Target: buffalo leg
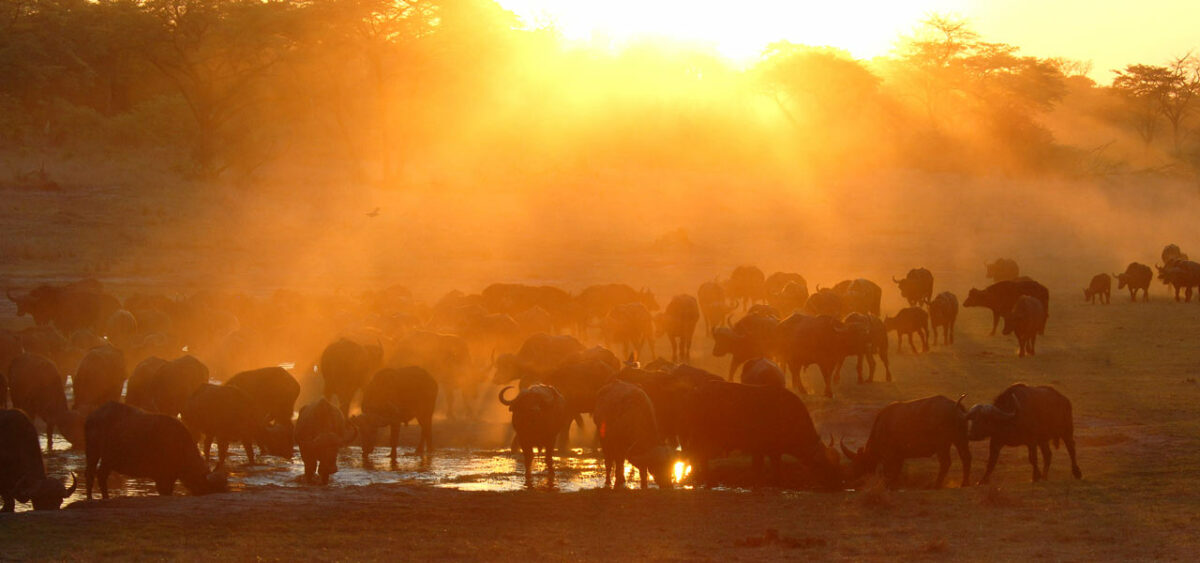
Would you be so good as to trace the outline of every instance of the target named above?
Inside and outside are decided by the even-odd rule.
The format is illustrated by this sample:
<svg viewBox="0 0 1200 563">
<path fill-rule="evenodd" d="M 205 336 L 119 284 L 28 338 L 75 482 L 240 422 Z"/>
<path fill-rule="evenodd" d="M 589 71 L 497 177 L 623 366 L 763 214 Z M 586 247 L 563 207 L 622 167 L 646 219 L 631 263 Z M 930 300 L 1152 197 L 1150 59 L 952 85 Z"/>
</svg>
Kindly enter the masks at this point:
<svg viewBox="0 0 1200 563">
<path fill-rule="evenodd" d="M 1039 471 L 1037 456 L 1036 444 L 1028 444 L 1027 446 L 1029 463 L 1032 465 L 1033 478 L 1033 482 L 1039 481 L 1042 477 Z"/>
<path fill-rule="evenodd" d="M 48 454 L 53 453 L 53 436 L 54 430 L 52 422 L 46 421 L 47 445 L 46 453 Z"/>
<path fill-rule="evenodd" d="M 217 438 L 218 458 L 218 466 L 224 466 L 227 455 L 228 445 L 228 440 L 221 438 Z"/>
<path fill-rule="evenodd" d="M 790 368 L 792 376 L 792 385 L 802 394 L 807 395 L 808 391 L 804 386 L 801 375 L 801 370 L 797 366 L 793 365 Z"/>
<path fill-rule="evenodd" d="M 825 395 L 828 399 L 833 397 L 831 382 L 832 376 L 832 366 L 819 366 L 824 380 L 825 390 Z"/>
<path fill-rule="evenodd" d="M 389 425 L 389 434 L 390 460 L 394 465 L 397 460 L 397 450 L 398 446 L 400 425 L 395 423 Z M 419 447 L 421 445 L 419 441 Z"/>
<path fill-rule="evenodd" d="M 625 488 L 626 481 L 625 470 L 626 461 L 624 457 L 619 455 L 614 461 L 616 473 L 614 488 L 617 489 L 621 489 Z"/>
<path fill-rule="evenodd" d="M 647 469 L 643 467 L 644 468 L 639 468 L 640 488 L 644 490 L 648 488 L 649 475 Z"/>
<path fill-rule="evenodd" d="M 1044 480 L 1048 480 L 1048 473 L 1051 462 L 1051 458 L 1052 456 L 1050 446 L 1048 441 L 1043 441 L 1038 445 L 1042 455 L 1043 464 L 1042 475 Z"/>
<path fill-rule="evenodd" d="M 993 439 L 990 443 L 989 448 L 989 456 L 984 474 L 978 484 L 987 484 L 998 460 L 999 455 L 1002 448 L 1001 444 Z"/>
<path fill-rule="evenodd" d="M 171 496 L 173 493 L 175 483 L 175 479 L 169 479 L 163 478 L 155 481 L 155 485 L 157 491 L 160 496 Z"/>
<path fill-rule="evenodd" d="M 548 483 L 549 486 L 553 487 L 555 482 L 553 453 L 555 448 L 551 445 L 543 450 L 545 462 L 547 467 Z"/>
<path fill-rule="evenodd" d="M 1030 336 L 1028 342 L 1028 350 L 1030 356 L 1036 355 L 1035 344 L 1036 346 L 1036 337 L 1037 337 L 1036 333 Z"/>
<path fill-rule="evenodd" d="M 964 441 L 954 444 L 957 449 L 962 467 L 962 476 L 961 487 L 967 487 L 971 485 L 969 480 L 972 457 L 968 441 Z"/>
<path fill-rule="evenodd" d="M 521 445 L 525 469 L 525 483 L 526 487 L 532 487 L 532 464 L 534 459 L 534 455 L 532 447 L 527 445 Z"/>
<path fill-rule="evenodd" d="M 15 501 L 14 497 L 7 493 L 2 496 L 3 500 L 3 504 L 0 508 L 0 513 L 11 513 L 15 511 Z"/>
<path fill-rule="evenodd" d="M 433 450 L 432 441 L 432 428 L 431 415 L 429 419 L 420 421 L 421 433 L 421 441 L 418 446 L 417 454 L 419 455 L 423 454 L 427 455 L 431 454 Z"/>
<path fill-rule="evenodd" d="M 205 461 L 209 461 L 211 454 L 211 449 L 213 438 L 211 435 L 206 434 L 204 441 L 204 455 Z"/>
<path fill-rule="evenodd" d="M 99 465 L 96 476 L 99 481 L 99 486 L 102 499 L 107 500 L 109 496 L 108 493 L 108 478 L 111 470 L 103 460 L 102 460 Z"/>
<path fill-rule="evenodd" d="M 915 346 L 914 337 L 914 332 L 909 332 L 908 335 L 908 339 L 910 344 L 910 348 L 911 348 L 914 354 L 919 353 Z"/>
<path fill-rule="evenodd" d="M 900 459 L 888 459 L 883 464 L 882 468 L 887 488 L 894 489 L 899 486 L 900 477 L 903 461 Z"/>
<path fill-rule="evenodd" d="M 948 326 L 948 333 L 949 343 L 954 344 L 954 329 L 956 321 L 951 321 Z"/>
<path fill-rule="evenodd" d="M 1075 479 L 1081 479 L 1082 475 L 1081 471 L 1076 462 L 1076 456 L 1075 443 L 1073 436 L 1067 435 L 1063 440 L 1070 458 L 1072 469 L 1072 474 Z"/>
<path fill-rule="evenodd" d="M 995 335 L 998 324 L 1000 317 L 999 312 L 993 310 L 993 326 L 990 335 Z"/>
<path fill-rule="evenodd" d="M 874 374 L 876 370 L 876 362 L 872 353 L 869 351 L 865 354 L 869 369 L 869 375 L 867 379 L 868 382 L 874 382 Z"/>
<path fill-rule="evenodd" d="M 929 352 L 930 347 L 929 344 L 929 339 L 928 330 L 922 328 L 919 332 L 923 342 L 923 352 Z"/>
<path fill-rule="evenodd" d="M 614 465 L 614 461 L 606 456 L 605 463 L 605 477 L 604 488 L 607 489 L 612 486 L 612 472 Z"/>
<path fill-rule="evenodd" d="M 242 440 L 243 446 L 247 457 L 248 465 L 255 465 L 255 455 L 254 442 L 252 438 L 247 438 Z"/>
<path fill-rule="evenodd" d="M 950 452 L 950 446 L 948 445 L 938 452 L 939 471 L 934 488 L 938 489 L 942 488 L 951 463 Z"/>
</svg>

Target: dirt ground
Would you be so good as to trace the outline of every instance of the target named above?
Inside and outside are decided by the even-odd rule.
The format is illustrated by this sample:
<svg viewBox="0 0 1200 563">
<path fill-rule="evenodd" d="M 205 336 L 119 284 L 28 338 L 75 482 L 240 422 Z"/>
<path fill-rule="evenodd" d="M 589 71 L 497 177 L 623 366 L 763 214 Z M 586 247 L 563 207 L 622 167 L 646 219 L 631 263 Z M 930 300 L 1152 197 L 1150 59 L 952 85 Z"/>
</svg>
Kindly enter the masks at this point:
<svg viewBox="0 0 1200 563">
<path fill-rule="evenodd" d="M 583 235 L 539 247 L 537 260 L 522 245 L 548 223 L 507 231 L 499 248 L 486 243 L 492 228 L 546 216 L 556 230 L 570 225 L 585 204 L 574 203 L 558 218 L 552 200 L 496 209 L 490 220 L 465 225 L 426 218 L 362 225 L 361 213 L 375 204 L 369 195 L 318 218 L 315 204 L 249 196 L 234 209 L 228 192 L 180 197 L 157 190 L 133 195 L 120 184 L 80 193 L 68 181 L 65 195 L 7 189 L 3 217 L 4 282 L 17 285 L 94 274 L 122 293 L 150 288 L 187 292 L 207 283 L 244 287 L 359 288 L 393 279 L 410 284 L 424 300 L 454 287 L 477 292 L 485 281 L 546 281 L 574 289 L 601 280 L 651 286 L 660 296 L 687 290 L 744 262 L 803 272 L 813 286 L 860 274 L 882 282 L 886 312 L 900 306 L 887 276 L 924 264 L 934 271 L 936 290 L 950 289 L 964 299 L 969 288 L 984 286 L 982 260 L 1010 254 L 1051 289 L 1050 321 L 1035 358 L 1017 359 L 1015 339 L 988 335 L 991 313 L 974 308 L 960 311 L 957 343 L 917 355 L 891 349 L 895 382 L 856 386 L 848 369 L 833 399 L 804 397 L 819 431 L 861 446 L 874 413 L 890 401 L 967 393 L 966 403 L 986 402 L 1011 382 L 1054 385 L 1073 401 L 1083 481 L 1071 480 L 1065 450 L 1055 450 L 1049 482 L 1032 484 L 1024 451 L 1006 449 L 990 487 L 957 488 L 960 470 L 955 458 L 946 490 L 926 490 L 935 468 L 931 459 L 908 462 L 904 490 L 889 493 L 874 485 L 829 494 L 758 486 L 743 490 L 605 491 L 561 491 L 471 492 L 404 483 L 322 487 L 266 485 L 209 497 L 129 497 L 74 504 L 61 512 L 0 515 L 0 557 L 18 559 L 502 559 L 845 559 L 1096 560 L 1195 559 L 1200 501 L 1200 349 L 1200 305 L 1174 303 L 1156 282 L 1150 304 L 1133 304 L 1119 291 L 1108 306 L 1084 304 L 1079 291 L 1097 271 L 1119 272 L 1132 259 L 1150 264 L 1167 241 L 1200 252 L 1164 224 L 1147 227 L 1138 241 L 1082 226 L 1124 215 L 1080 198 L 1096 216 L 1064 218 L 1040 206 L 1022 224 L 969 224 L 947 212 L 917 223 L 895 215 L 894 196 L 880 196 L 878 208 L 843 210 L 839 220 L 875 225 L 852 244 L 826 229 L 779 230 L 780 218 L 750 222 L 770 201 L 751 209 L 719 206 L 732 216 L 689 231 L 690 243 L 658 248 L 654 236 L 688 222 L 678 213 L 626 237 L 597 243 Z M 323 264 L 318 258 L 346 241 L 320 241 L 272 253 L 272 243 L 314 238 L 308 228 L 328 222 L 357 244 L 378 243 L 372 252 Z M 699 365 L 724 375 L 728 359 L 711 357 L 711 341 L 698 336 Z M 1020 198 L 987 191 L 973 202 L 1009 206 Z M 272 212 L 292 221 L 252 228 L 248 219 Z M 986 462 L 986 445 L 975 443 L 973 473 L 977 480 Z M 401 201 L 421 195 L 396 195 L 379 219 L 393 221 Z M 1194 203 L 1162 208 L 1172 218 L 1194 211 Z M 482 241 L 478 247 L 451 247 L 456 235 Z M 856 243 L 871 247 L 871 254 L 851 260 Z M 1119 226 L 1139 225 L 1136 209 Z M 808 373 L 805 385 L 819 388 L 816 375 Z M 441 203 L 450 206 L 458 195 L 442 194 Z M 633 239 L 638 251 L 620 250 Z"/>
</svg>

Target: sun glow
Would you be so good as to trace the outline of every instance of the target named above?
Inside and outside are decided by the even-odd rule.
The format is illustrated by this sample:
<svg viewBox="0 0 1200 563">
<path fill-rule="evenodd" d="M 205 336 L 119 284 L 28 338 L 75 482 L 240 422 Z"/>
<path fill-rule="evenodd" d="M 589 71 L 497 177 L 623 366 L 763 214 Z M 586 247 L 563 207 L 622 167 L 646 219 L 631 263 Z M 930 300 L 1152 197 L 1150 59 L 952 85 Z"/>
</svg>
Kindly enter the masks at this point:
<svg viewBox="0 0 1200 563">
<path fill-rule="evenodd" d="M 887 53 L 897 38 L 908 31 L 923 17 L 932 11 L 951 10 L 961 3 L 950 0 L 835 2 L 816 2 L 805 0 L 745 0 L 737 3 L 702 1 L 644 0 L 611 0 L 607 2 L 576 0 L 500 0 L 501 5 L 519 15 L 529 27 L 551 27 L 569 39 L 611 48 L 642 40 L 662 40 L 711 49 L 736 62 L 752 62 L 772 42 L 783 40 L 809 45 L 839 47 L 859 58 L 869 58 Z"/>
<path fill-rule="evenodd" d="M 674 464 L 673 471 L 673 482 L 680 483 L 691 474 L 692 467 L 684 462 L 679 461 Z"/>
</svg>

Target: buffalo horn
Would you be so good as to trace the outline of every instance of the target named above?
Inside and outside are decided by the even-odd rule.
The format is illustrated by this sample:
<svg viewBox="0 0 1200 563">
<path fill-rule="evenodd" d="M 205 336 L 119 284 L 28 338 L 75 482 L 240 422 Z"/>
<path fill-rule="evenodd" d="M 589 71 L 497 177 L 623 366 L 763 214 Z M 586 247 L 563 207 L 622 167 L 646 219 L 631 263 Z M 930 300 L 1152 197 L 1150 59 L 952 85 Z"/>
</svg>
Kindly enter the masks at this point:
<svg viewBox="0 0 1200 563">
<path fill-rule="evenodd" d="M 856 454 L 847 447 L 844 442 L 844 437 L 840 442 L 841 449 L 843 453 L 847 458 L 852 461 L 856 458 Z"/>
<path fill-rule="evenodd" d="M 71 484 L 69 488 L 67 488 L 65 495 L 67 497 L 71 496 L 77 489 L 77 479 L 76 475 L 73 471 L 71 474 Z"/>
<path fill-rule="evenodd" d="M 966 393 L 962 393 L 958 399 L 956 403 L 956 407 L 960 410 L 963 410 L 962 403 L 963 399 L 968 395 Z"/>
<path fill-rule="evenodd" d="M 895 276 L 892 276 L 893 281 L 898 284 L 901 283 L 902 280 L 897 280 Z"/>
<path fill-rule="evenodd" d="M 513 401 L 505 399 L 505 392 L 513 387 L 511 385 L 505 387 L 500 391 L 498 396 L 499 400 L 503 405 L 507 406 L 511 406 Z"/>
</svg>

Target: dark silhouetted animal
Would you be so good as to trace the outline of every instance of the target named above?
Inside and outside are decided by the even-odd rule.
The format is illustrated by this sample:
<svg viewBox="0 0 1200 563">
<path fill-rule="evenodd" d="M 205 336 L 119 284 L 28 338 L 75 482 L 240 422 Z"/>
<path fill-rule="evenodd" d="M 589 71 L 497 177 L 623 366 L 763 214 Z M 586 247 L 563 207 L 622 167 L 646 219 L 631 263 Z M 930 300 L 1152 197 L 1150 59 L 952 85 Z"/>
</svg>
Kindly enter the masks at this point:
<svg viewBox="0 0 1200 563">
<path fill-rule="evenodd" d="M 454 406 L 457 396 L 461 396 L 463 409 L 468 417 L 474 417 L 473 402 L 478 399 L 479 387 L 484 383 L 485 373 L 473 367 L 468 342 L 460 336 L 422 331 L 415 331 L 397 343 L 395 352 L 388 364 L 393 367 L 418 366 L 430 373 L 438 383 L 444 394 L 447 416 L 452 417 L 456 415 Z"/>
<path fill-rule="evenodd" d="M 1034 298 L 1027 296 L 1020 296 L 1014 305 L 1012 312 L 1006 316 L 1002 334 L 1007 335 L 1015 333 L 1019 343 L 1019 356 L 1035 355 L 1035 346 L 1039 328 L 1045 324 L 1045 314 L 1041 302 Z"/>
<path fill-rule="evenodd" d="M 284 457 L 291 457 L 291 445 L 292 419 L 295 408 L 295 404 L 300 392 L 300 383 L 286 370 L 278 365 L 237 373 L 223 384 L 237 388 L 245 392 L 250 399 L 256 415 L 265 417 L 268 422 L 278 427 L 274 430 L 288 435 L 288 454 Z"/>
<path fill-rule="evenodd" d="M 415 452 L 418 456 L 428 456 L 432 451 L 432 419 L 438 393 L 438 382 L 424 369 L 414 366 L 407 366 L 402 368 L 385 368 L 374 375 L 363 391 L 362 413 L 352 418 L 362 437 L 362 455 L 365 466 L 370 464 L 369 455 L 374 451 L 376 435 L 379 429 L 385 426 L 389 427 L 390 461 L 396 462 L 400 428 L 415 419 L 420 426 L 420 436 Z"/>
<path fill-rule="evenodd" d="M 781 387 L 786 387 L 785 374 L 779 365 L 767 358 L 757 358 L 747 361 L 742 368 L 741 383 L 751 385 L 771 385 Z"/>
<path fill-rule="evenodd" d="M 655 337 L 653 319 L 650 311 L 641 302 L 632 302 L 613 307 L 605 321 L 605 336 L 607 341 L 620 343 L 623 347 L 625 357 L 632 353 L 640 354 L 643 347 L 647 347 L 650 353 L 648 357 L 654 357 L 654 351 Z"/>
<path fill-rule="evenodd" d="M 578 361 L 567 361 L 547 374 L 544 382 L 558 390 L 566 400 L 569 414 L 582 425 L 581 414 L 592 413 L 596 402 L 596 396 L 600 388 L 611 381 L 618 371 L 606 360 L 584 358 Z M 560 437 L 565 447 L 568 436 L 569 424 Z"/>
<path fill-rule="evenodd" d="M 191 395 L 209 380 L 209 369 L 192 355 L 186 355 L 168 362 L 156 357 L 147 358 L 136 366 L 128 382 L 126 392 L 126 404 L 138 407 L 149 412 L 155 412 L 172 416 L 178 416 Z"/>
<path fill-rule="evenodd" d="M 68 335 L 82 329 L 89 329 L 96 333 L 103 333 L 106 322 L 112 314 L 120 308 L 120 302 L 114 297 L 103 292 L 103 287 L 95 280 L 85 280 L 62 286 L 43 285 L 33 289 L 23 296 L 14 295 L 11 290 L 6 292 L 9 299 L 17 305 L 17 316 L 31 315 L 37 325 L 53 324 L 64 334 Z"/>
<path fill-rule="evenodd" d="M 728 377 L 732 378 L 738 367 L 748 359 L 770 355 L 775 336 L 776 327 L 779 321 L 776 317 L 765 315 L 746 315 L 730 328 L 718 328 L 713 331 L 714 344 L 713 353 L 714 357 L 732 356 L 728 373 Z"/>
<path fill-rule="evenodd" d="M 1020 272 L 1019 267 L 1014 260 L 1005 258 L 1000 258 L 990 264 L 985 263 L 986 273 L 986 277 L 994 282 L 998 282 L 1014 280 L 1020 277 Z"/>
<path fill-rule="evenodd" d="M 192 494 L 199 495 L 223 491 L 227 488 L 225 472 L 210 472 L 187 428 L 178 419 L 166 415 L 146 413 L 134 407 L 110 401 L 89 414 L 86 423 L 86 482 L 87 498 L 91 500 L 93 483 L 98 479 L 102 498 L 108 499 L 108 474 L 114 471 L 130 477 L 154 479 L 159 495 L 172 495 L 176 480 L 181 481 Z"/>
<path fill-rule="evenodd" d="M 1131 297 L 1131 301 L 1136 301 L 1137 290 L 1142 290 L 1143 296 L 1143 302 L 1148 301 L 1148 289 L 1154 276 L 1153 272 L 1150 267 L 1136 262 L 1132 262 L 1127 267 L 1126 272 L 1114 274 L 1114 276 L 1118 281 L 1118 289 L 1128 288 Z"/>
<path fill-rule="evenodd" d="M 809 365 L 817 365 L 824 381 L 824 392 L 827 397 L 833 397 L 833 377 L 837 374 L 837 369 L 847 355 L 853 353 L 853 328 L 847 327 L 835 318 L 823 315 L 815 317 L 801 314 L 794 314 L 776 325 L 770 348 L 776 357 L 783 359 L 792 375 L 793 385 L 802 393 L 808 394 L 801 380 L 802 370 Z"/>
<path fill-rule="evenodd" d="M 839 317 L 851 312 L 867 313 L 879 316 L 882 296 L 882 290 L 878 285 L 869 280 L 859 278 L 859 279 L 841 281 L 831 289 L 842 297 L 843 310 L 833 317 Z"/>
<path fill-rule="evenodd" d="M 645 306 L 647 311 L 654 312 L 660 308 L 652 292 L 648 288 L 637 292 L 630 286 L 622 284 L 605 284 L 586 287 L 575 299 L 575 306 L 578 312 L 578 335 L 582 338 L 586 333 L 586 329 L 595 321 L 607 318 L 612 309 L 620 305 L 634 302 L 638 302 Z"/>
<path fill-rule="evenodd" d="M 77 484 L 72 474 L 72 485 L 66 489 L 61 480 L 46 475 L 36 430 L 31 420 L 19 409 L 0 409 L 0 498 L 2 502 L 1 512 L 14 512 L 16 502 L 30 502 L 35 510 L 58 510 L 63 500 L 75 492 Z"/>
<path fill-rule="evenodd" d="M 1179 261 L 1186 261 L 1189 259 L 1187 254 L 1182 253 L 1179 246 L 1173 243 L 1165 246 L 1161 254 L 1161 258 L 1165 265 L 1169 265 L 1174 262 Z"/>
<path fill-rule="evenodd" d="M 933 297 L 933 277 L 931 272 L 924 268 L 917 268 L 909 271 L 904 279 L 897 279 L 893 276 L 893 281 L 898 284 L 902 297 L 906 299 L 910 306 L 916 306 L 920 304 L 928 304 Z"/>
<path fill-rule="evenodd" d="M 987 468 L 980 482 L 987 483 L 998 459 L 1001 449 L 1006 446 L 1026 446 L 1033 471 L 1033 481 L 1047 478 L 1051 459 L 1050 445 L 1052 441 L 1057 449 L 1060 440 L 1064 443 L 1071 460 L 1072 475 L 1078 480 L 1083 476 L 1076 462 L 1075 442 L 1073 435 L 1073 419 L 1071 402 L 1058 391 L 1048 386 L 1031 387 L 1021 383 L 1012 385 L 995 398 L 992 405 L 976 405 L 966 414 L 970 424 L 969 438 L 974 441 L 990 439 Z M 1041 450 L 1044 465 L 1039 472 L 1036 448 Z"/>
<path fill-rule="evenodd" d="M 700 317 L 700 309 L 697 300 L 689 295 L 682 294 L 674 297 L 668 304 L 664 312 L 657 315 L 656 322 L 658 336 L 666 336 L 671 346 L 672 351 L 671 362 L 689 362 L 691 348 L 696 326 Z"/>
<path fill-rule="evenodd" d="M 132 313 L 126 310 L 120 309 L 111 314 L 106 320 L 102 334 L 119 349 L 130 350 L 136 342 L 137 337 L 140 333 L 137 319 Z"/>
<path fill-rule="evenodd" d="M 712 381 L 724 381 L 721 377 L 701 369 L 686 365 L 681 365 L 663 370 L 656 370 L 649 367 L 641 368 L 626 367 L 617 374 L 617 378 L 635 384 L 645 391 L 653 403 L 660 433 L 671 446 L 679 445 L 683 424 L 683 408 L 687 395 L 705 382 Z"/>
<path fill-rule="evenodd" d="M 355 425 L 348 423 L 338 408 L 324 397 L 315 402 L 301 408 L 295 426 L 295 437 L 305 469 L 304 480 L 310 483 L 318 481 L 322 484 L 328 484 L 330 476 L 338 471 L 337 464 L 338 450 L 354 442 L 358 434 Z"/>
<path fill-rule="evenodd" d="M 731 274 L 730 278 L 724 284 L 726 295 L 736 303 L 741 303 L 743 309 L 748 309 L 751 304 L 765 301 L 766 295 L 765 276 L 761 269 L 754 266 L 745 265 L 736 267 Z"/>
<path fill-rule="evenodd" d="M 548 334 L 535 334 L 526 340 L 516 354 L 501 354 L 495 361 L 495 373 L 493 379 L 493 384 L 502 384 L 516 380 L 520 380 L 520 388 L 525 388 L 534 383 L 542 380 L 546 374 L 574 354 L 581 352 L 586 348 L 576 339 L 568 335 L 553 336 Z"/>
<path fill-rule="evenodd" d="M 954 332 L 959 306 L 958 298 L 952 292 L 941 292 L 929 303 L 929 315 L 932 332 L 931 339 L 935 344 L 938 339 L 938 328 L 942 327 L 942 344 L 954 344 Z"/>
<path fill-rule="evenodd" d="M 1033 297 L 1041 301 L 1048 318 L 1049 302 L 1049 293 L 1046 287 L 1034 280 L 1010 280 L 995 283 L 982 290 L 972 288 L 962 307 L 987 307 L 993 312 L 993 326 L 990 334 L 994 335 L 1001 317 L 1011 312 L 1018 297 L 1025 295 Z M 1044 334 L 1044 326 L 1039 328 L 1039 333 Z"/>
<path fill-rule="evenodd" d="M 93 409 L 108 401 L 119 401 L 127 375 L 124 354 L 119 350 L 111 346 L 100 346 L 91 349 L 81 360 L 73 377 L 74 409 L 86 415 Z"/>
<path fill-rule="evenodd" d="M 1158 279 L 1174 288 L 1175 300 L 1180 302 L 1180 290 L 1185 289 L 1186 302 L 1190 302 L 1195 287 L 1200 286 L 1200 263 L 1193 262 L 1185 259 L 1178 259 L 1160 267 L 1156 265 L 1158 272 Z"/>
<path fill-rule="evenodd" d="M 198 442 L 202 437 L 205 460 L 210 456 L 212 443 L 216 440 L 218 448 L 218 467 L 224 467 L 230 442 L 241 441 L 249 464 L 255 465 L 255 443 L 262 445 L 265 453 L 290 459 L 292 452 L 291 425 L 268 425 L 266 416 L 260 412 L 249 395 L 242 389 L 225 385 L 204 384 L 189 398 L 182 412 L 182 420 Z"/>
<path fill-rule="evenodd" d="M 683 452 L 690 459 L 698 480 L 707 485 L 715 483 L 708 466 L 709 460 L 736 450 L 751 455 L 755 469 L 761 474 L 764 457 L 771 460 L 777 474 L 781 470 L 782 455 L 789 454 L 818 473 L 823 487 L 833 488 L 841 483 L 836 461 L 830 458 L 829 452 L 820 441 L 805 405 L 798 396 L 783 388 L 722 382 L 707 382 L 689 395 L 685 406 Z"/>
<path fill-rule="evenodd" d="M 1090 282 L 1088 287 L 1084 289 L 1084 294 L 1085 300 L 1094 305 L 1098 299 L 1101 304 L 1107 304 L 1111 303 L 1112 278 L 1107 273 L 1102 273 L 1094 276 Z"/>
<path fill-rule="evenodd" d="M 598 390 L 592 417 L 597 427 L 605 462 L 605 488 L 611 485 L 612 471 L 616 471 L 615 488 L 624 488 L 626 459 L 639 470 L 641 488 L 645 489 L 648 485 L 648 473 L 652 475 L 659 488 L 666 489 L 672 488 L 672 476 L 673 462 L 672 450 L 665 445 L 659 431 L 652 401 L 645 391 L 630 382 L 615 380 Z"/>
<path fill-rule="evenodd" d="M 918 353 L 913 340 L 913 334 L 917 334 L 922 338 L 923 344 L 922 351 L 929 352 L 928 338 L 929 330 L 929 314 L 924 310 L 917 307 L 909 307 L 901 310 L 893 317 L 888 317 L 883 320 L 884 327 L 889 332 L 893 331 L 897 332 L 898 339 L 897 352 L 901 352 L 903 337 L 907 334 L 913 353 Z"/>
<path fill-rule="evenodd" d="M 829 316 L 839 318 L 845 315 L 847 307 L 843 296 L 831 288 L 821 288 L 818 286 L 816 293 L 810 296 L 804 307 L 804 312 L 814 316 Z"/>
<path fill-rule="evenodd" d="M 841 449 L 851 463 L 851 480 L 875 473 L 881 466 L 887 485 L 893 489 L 897 486 L 904 460 L 938 456 L 939 469 L 934 488 L 942 487 L 951 462 L 950 447 L 956 447 L 962 466 L 962 486 L 969 486 L 971 455 L 968 439 L 966 412 L 961 405 L 962 395 L 957 403 L 940 395 L 917 400 L 891 403 L 876 414 L 867 444 L 853 452 L 843 444 Z"/>
<path fill-rule="evenodd" d="M 844 318 L 842 323 L 852 331 L 838 331 L 838 341 L 843 344 L 839 347 L 849 354 L 857 356 L 856 370 L 858 383 L 864 383 L 862 366 L 864 357 L 869 365 L 869 372 L 866 382 L 873 382 L 876 368 L 875 356 L 879 357 L 885 368 L 885 375 L 886 381 L 891 382 L 892 378 L 888 356 L 888 347 L 887 330 L 879 317 L 861 313 L 851 313 Z"/>
<path fill-rule="evenodd" d="M 728 315 L 737 307 L 726 301 L 725 291 L 718 282 L 705 282 L 698 288 L 697 298 L 705 323 L 707 333 L 711 335 L 716 328 L 724 325 Z"/>
<path fill-rule="evenodd" d="M 79 413 L 68 408 L 63 382 L 56 366 L 48 359 L 32 354 L 21 354 L 10 363 L 8 379 L 13 407 L 21 410 L 32 420 L 40 419 L 45 423 L 47 439 L 46 452 L 53 452 L 53 435 L 56 427 L 74 447 L 82 447 L 84 443 L 84 417 Z"/>
<path fill-rule="evenodd" d="M 553 458 L 559 433 L 571 420 L 565 398 L 554 388 L 546 385 L 537 384 L 524 389 L 512 400 L 505 399 L 505 393 L 511 386 L 506 387 L 499 392 L 499 401 L 509 409 L 512 414 L 512 424 L 522 451 L 525 471 L 525 483 L 527 487 L 532 486 L 532 466 L 535 448 L 540 448 L 544 456 L 548 480 L 552 486 L 554 481 L 554 469 Z"/>
<path fill-rule="evenodd" d="M 365 385 L 373 370 L 378 368 L 382 362 L 382 350 L 380 346 L 363 345 L 345 338 L 341 338 L 326 347 L 320 358 L 320 369 L 324 382 L 324 398 L 336 397 L 340 405 L 343 415 L 347 414 L 356 393 Z"/>
<path fill-rule="evenodd" d="M 767 295 L 766 299 L 768 304 L 774 307 L 785 316 L 803 308 L 809 296 L 807 281 L 800 274 L 780 272 L 775 272 L 766 279 L 764 286 Z"/>
</svg>

